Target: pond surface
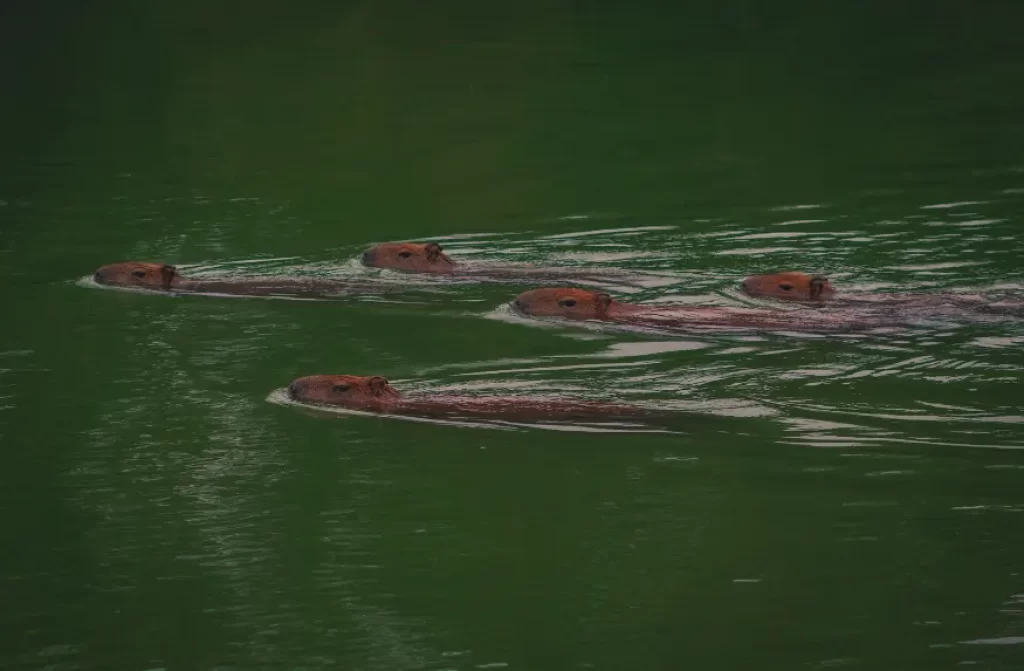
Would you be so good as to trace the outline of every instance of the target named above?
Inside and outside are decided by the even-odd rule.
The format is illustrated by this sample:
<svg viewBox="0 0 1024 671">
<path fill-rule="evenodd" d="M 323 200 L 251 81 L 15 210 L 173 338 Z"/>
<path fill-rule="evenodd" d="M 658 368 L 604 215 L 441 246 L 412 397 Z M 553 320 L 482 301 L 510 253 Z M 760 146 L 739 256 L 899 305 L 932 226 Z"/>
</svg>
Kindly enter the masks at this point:
<svg viewBox="0 0 1024 671">
<path fill-rule="evenodd" d="M 49 3 L 7 13 L 0 25 L 7 104 L 0 108 L 0 299 L 5 317 L 0 334 L 0 515 L 7 548 L 0 558 L 0 667 L 7 669 L 526 669 L 1024 669 L 1024 319 L 968 319 L 943 314 L 869 334 L 659 333 L 525 320 L 506 307 L 523 285 L 414 278 L 364 269 L 355 261 L 363 248 L 381 241 L 439 241 L 459 261 L 625 269 L 653 276 L 603 286 L 622 301 L 764 307 L 736 289 L 744 275 L 786 269 L 827 273 L 840 289 L 863 292 L 955 291 L 1024 295 L 1024 53 L 1018 40 L 1024 9 L 951 3 L 766 4 L 750 2 L 636 3 L 618 9 L 546 3 L 311 3 L 305 7 L 186 2 L 155 8 L 114 0 L 84 7 Z M 549 395 L 651 404 L 679 411 L 672 432 L 404 421 L 374 416 L 309 414 L 280 398 L 291 379 L 316 372 L 385 376 L 402 392 Z M 166 261 L 193 275 L 303 274 L 407 282 L 411 290 L 325 301 L 176 296 L 102 290 L 83 280 L 101 265 L 128 259 Z"/>
</svg>

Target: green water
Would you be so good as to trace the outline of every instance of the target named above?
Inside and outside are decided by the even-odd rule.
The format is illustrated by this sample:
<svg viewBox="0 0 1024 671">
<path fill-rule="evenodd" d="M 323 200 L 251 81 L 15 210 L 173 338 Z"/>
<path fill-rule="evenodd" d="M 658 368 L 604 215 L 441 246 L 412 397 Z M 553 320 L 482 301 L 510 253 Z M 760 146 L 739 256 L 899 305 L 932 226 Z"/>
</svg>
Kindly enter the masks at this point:
<svg viewBox="0 0 1024 671">
<path fill-rule="evenodd" d="M 1023 291 L 1024 87 L 1023 9 L 1007 3 L 764 3 L 732 1 L 688 3 L 303 3 L 43 3 L 1 11 L 0 171 L 0 529 L 0 669 L 615 669 L 1024 669 L 1024 408 L 1020 399 L 1024 322 L 938 319 L 871 336 L 814 338 L 780 334 L 652 334 L 532 325 L 501 308 L 522 286 L 432 284 L 439 294 L 326 302 L 158 296 L 90 288 L 77 282 L 103 264 L 126 259 L 167 260 L 192 273 L 303 272 L 364 275 L 354 256 L 375 241 L 439 239 L 458 260 L 606 266 L 664 272 L 678 281 L 632 290 L 631 300 L 744 304 L 735 283 L 747 273 L 786 268 L 829 272 L 837 284 L 865 291 L 958 290 Z M 267 399 L 300 374 L 385 374 L 401 389 L 568 395 L 659 403 L 681 410 L 678 434 L 480 428 L 360 417 L 314 417 Z"/>
</svg>

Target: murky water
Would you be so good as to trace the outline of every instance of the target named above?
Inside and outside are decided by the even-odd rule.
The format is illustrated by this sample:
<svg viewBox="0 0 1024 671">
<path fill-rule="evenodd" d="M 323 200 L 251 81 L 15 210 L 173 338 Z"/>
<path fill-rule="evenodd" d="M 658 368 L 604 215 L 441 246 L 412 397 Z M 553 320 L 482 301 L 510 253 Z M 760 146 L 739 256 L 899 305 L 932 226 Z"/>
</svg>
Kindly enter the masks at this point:
<svg viewBox="0 0 1024 671">
<path fill-rule="evenodd" d="M 451 257 L 481 269 L 522 262 L 549 269 L 627 270 L 591 284 L 633 303 L 809 308 L 748 298 L 737 289 L 744 275 L 786 269 L 826 273 L 842 292 L 948 292 L 1023 297 L 1024 133 L 1018 10 L 884 5 L 768 10 L 752 3 L 600 8 L 351 5 L 238 11 L 197 4 L 159 10 L 112 2 L 84 15 L 65 7 L 1 21 L 14 104 L 0 110 L 6 153 L 0 168 L 0 294 L 6 318 L 0 333 L 0 515 L 8 542 L 0 564 L 0 666 L 6 669 L 872 669 L 1024 669 L 1024 405 L 1021 394 L 1024 317 L 920 310 L 896 327 L 833 333 L 655 330 L 523 318 L 507 305 L 527 284 L 411 276 L 362 268 L 357 254 L 376 241 L 439 240 Z M 405 394 L 549 395 L 630 403 L 672 411 L 668 426 L 417 421 L 346 412 L 310 412 L 282 395 L 291 379 L 316 372 L 385 376 Z M 102 289 L 88 279 L 97 266 L 126 259 L 165 261 L 201 278 L 297 274 L 370 283 L 383 289 L 329 300 L 184 296 Z"/>
</svg>

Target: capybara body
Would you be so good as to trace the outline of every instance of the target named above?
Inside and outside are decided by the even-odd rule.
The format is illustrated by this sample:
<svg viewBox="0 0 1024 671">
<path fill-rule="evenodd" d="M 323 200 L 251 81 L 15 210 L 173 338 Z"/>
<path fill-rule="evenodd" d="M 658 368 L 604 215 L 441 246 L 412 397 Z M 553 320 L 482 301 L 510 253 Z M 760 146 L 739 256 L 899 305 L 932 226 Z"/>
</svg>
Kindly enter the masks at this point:
<svg viewBox="0 0 1024 671">
<path fill-rule="evenodd" d="M 295 379 L 288 387 L 288 394 L 291 399 L 305 403 L 342 407 L 367 412 L 434 418 L 470 418 L 511 421 L 566 420 L 599 421 L 653 417 L 660 414 L 640 406 L 555 398 L 535 398 L 500 396 L 429 395 L 423 394 L 407 396 L 400 393 L 382 376 L 312 375 Z"/>
<path fill-rule="evenodd" d="M 326 280 L 311 278 L 275 278 L 192 279 L 182 276 L 176 267 L 168 264 L 130 261 L 103 266 L 94 273 L 94 280 L 100 285 L 185 293 L 249 296 L 287 296 L 313 298 L 355 293 L 380 293 L 388 289 L 384 284 L 346 280 Z"/>
<path fill-rule="evenodd" d="M 656 307 L 617 301 L 606 293 L 577 288 L 554 288 L 533 289 L 522 293 L 512 303 L 513 308 L 524 315 L 538 317 L 560 317 L 572 320 L 593 320 L 619 324 L 672 329 L 705 328 L 830 331 L 877 327 L 887 323 L 873 312 L 859 311 L 821 311 L 779 310 L 706 306 L 660 305 Z"/>
<path fill-rule="evenodd" d="M 995 300 L 980 294 L 938 292 L 932 293 L 917 292 L 909 293 L 860 293 L 838 292 L 829 280 L 823 276 L 793 271 L 749 276 L 740 283 L 741 290 L 750 296 L 811 304 L 817 306 L 828 304 L 843 307 L 895 308 L 936 312 L 965 311 L 998 314 L 1017 314 L 1024 310 L 1024 303 L 1011 297 Z"/>
</svg>

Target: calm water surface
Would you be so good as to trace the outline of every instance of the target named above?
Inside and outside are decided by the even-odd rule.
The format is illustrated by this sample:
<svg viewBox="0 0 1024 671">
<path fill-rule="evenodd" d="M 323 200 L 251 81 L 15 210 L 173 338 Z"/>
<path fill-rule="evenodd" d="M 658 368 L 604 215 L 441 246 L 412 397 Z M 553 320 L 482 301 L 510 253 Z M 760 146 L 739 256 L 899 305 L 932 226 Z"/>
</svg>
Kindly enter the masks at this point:
<svg viewBox="0 0 1024 671">
<path fill-rule="evenodd" d="M 0 296 L 6 318 L 0 333 L 0 515 L 6 541 L 0 564 L 0 667 L 7 669 L 866 669 L 1024 669 L 1024 320 L 925 315 L 902 328 L 826 337 L 786 333 L 658 333 L 533 322 L 511 314 L 506 303 L 524 287 L 405 278 L 360 268 L 357 253 L 380 240 L 439 240 L 460 261 L 625 268 L 654 276 L 603 287 L 624 300 L 760 306 L 735 288 L 744 275 L 784 268 L 828 273 L 839 286 L 862 292 L 955 291 L 1024 295 L 1024 53 L 1018 43 L 1023 11 L 940 3 L 864 3 L 846 9 L 799 2 L 784 10 L 736 0 L 677 9 L 651 1 L 620 8 L 535 4 L 312 3 L 306 8 L 187 3 L 159 9 L 118 2 L 2 11 L 3 71 L 11 102 L 0 110 Z M 340 415 L 314 416 L 279 400 L 279 390 L 301 374 L 383 375 L 407 392 L 555 394 L 653 404 L 680 412 L 671 433 L 593 431 L 587 427 L 472 426 Z M 328 301 L 176 297 L 98 289 L 82 279 L 102 264 L 125 259 L 166 260 L 193 274 L 301 273 L 415 283 L 416 292 Z"/>
</svg>

